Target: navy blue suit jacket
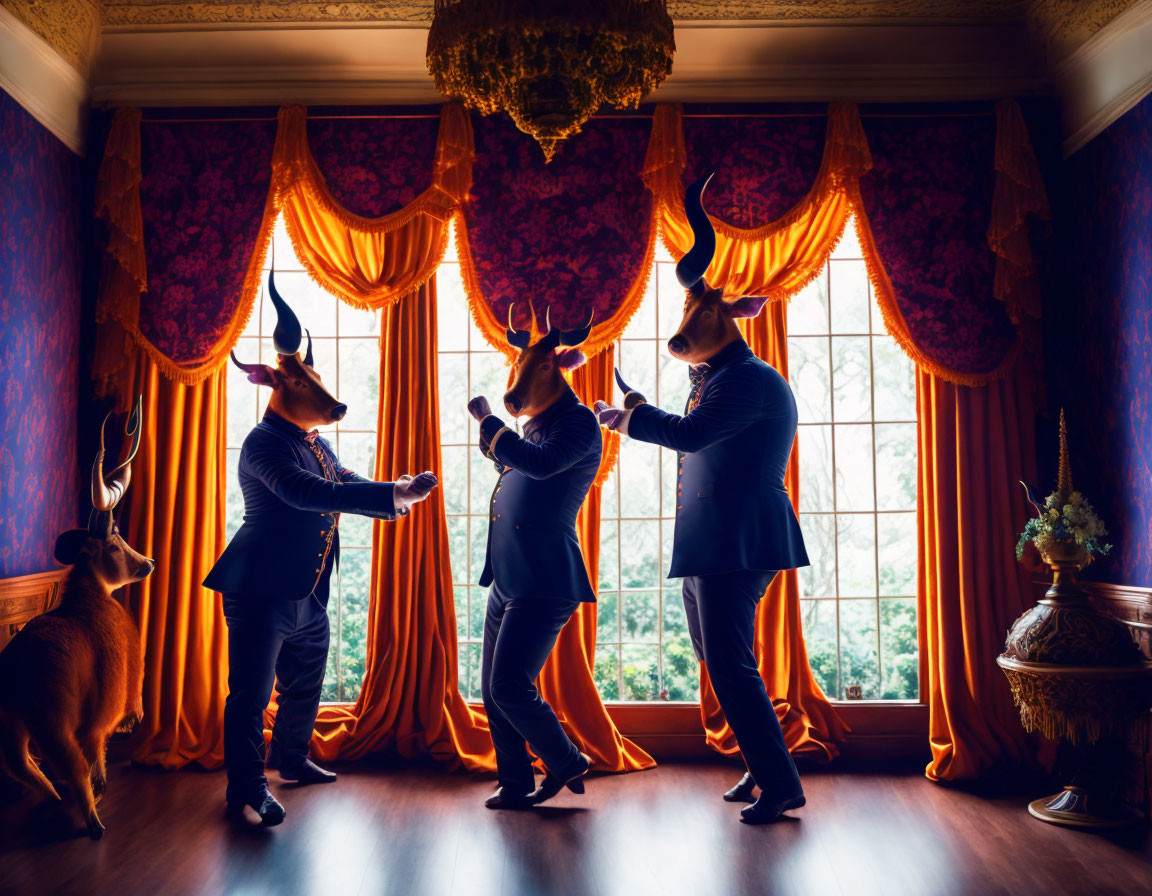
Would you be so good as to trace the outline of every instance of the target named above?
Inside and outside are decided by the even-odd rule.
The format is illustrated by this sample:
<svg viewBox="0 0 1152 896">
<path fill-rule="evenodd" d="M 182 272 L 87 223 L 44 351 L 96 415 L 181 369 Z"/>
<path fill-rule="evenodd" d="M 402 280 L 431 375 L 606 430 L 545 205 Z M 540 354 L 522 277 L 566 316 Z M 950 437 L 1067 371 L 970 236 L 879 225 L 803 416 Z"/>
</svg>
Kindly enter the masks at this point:
<svg viewBox="0 0 1152 896">
<path fill-rule="evenodd" d="M 709 370 L 700 387 L 697 406 L 682 417 L 644 403 L 632 410 L 627 427 L 629 437 L 682 452 L 672 559 L 669 578 L 743 571 L 765 571 L 796 568 L 809 565 L 799 524 L 784 485 L 784 476 L 797 428 L 797 411 L 794 397 L 786 381 L 772 367 L 756 357 L 743 340 L 737 340 L 708 361 Z"/>
<path fill-rule="evenodd" d="M 351 513 L 389 520 L 394 519 L 393 484 L 368 481 L 342 466 L 327 441 L 318 437 L 315 442 L 328 461 L 325 471 L 307 443 L 301 429 L 270 410 L 245 439 L 239 459 L 239 482 L 244 495 L 245 514 L 243 523 L 204 581 L 204 586 L 215 591 L 239 593 L 294 600 L 304 599 L 314 592 L 322 576 L 330 574 L 329 558 L 339 554 L 338 513 Z"/>
<path fill-rule="evenodd" d="M 595 593 L 588 579 L 575 528 L 576 517 L 600 466 L 602 439 L 595 413 L 580 403 L 570 389 L 564 397 L 525 424 L 523 438 L 507 430 L 490 449 L 491 440 L 504 425 L 496 416 L 486 417 L 481 425 L 481 448 L 503 467 L 490 504 L 486 564 L 479 583 L 483 587 L 494 583 L 504 597 L 596 602 Z"/>
</svg>

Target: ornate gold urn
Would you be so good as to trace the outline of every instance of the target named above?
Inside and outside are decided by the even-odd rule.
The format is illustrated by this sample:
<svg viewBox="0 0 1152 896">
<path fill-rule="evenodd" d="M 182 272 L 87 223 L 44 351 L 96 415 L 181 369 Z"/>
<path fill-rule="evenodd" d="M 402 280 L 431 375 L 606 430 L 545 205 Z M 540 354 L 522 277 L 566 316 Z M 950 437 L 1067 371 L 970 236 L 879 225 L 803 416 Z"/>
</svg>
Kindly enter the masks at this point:
<svg viewBox="0 0 1152 896">
<path fill-rule="evenodd" d="M 1043 561 L 1053 570 L 1053 582 L 1043 598 L 1014 622 L 997 662 L 1006 675 L 1025 730 L 1086 747 L 1107 740 L 1145 739 L 1152 696 L 1152 664 L 1145 659 L 1125 624 L 1095 609 L 1078 580 L 1078 574 L 1092 559 L 1088 545 L 1073 538 L 1059 541 L 1049 535 L 1035 539 Z M 1128 824 L 1137 819 L 1112 796 L 1075 782 L 1056 795 L 1031 802 L 1028 810 L 1035 816 L 1051 823 L 1095 827 Z M 1037 512 L 1054 520 L 1053 505 L 1063 514 L 1073 497 L 1063 411 L 1060 423 L 1060 482 L 1058 491 L 1040 506 L 1029 492 Z"/>
</svg>

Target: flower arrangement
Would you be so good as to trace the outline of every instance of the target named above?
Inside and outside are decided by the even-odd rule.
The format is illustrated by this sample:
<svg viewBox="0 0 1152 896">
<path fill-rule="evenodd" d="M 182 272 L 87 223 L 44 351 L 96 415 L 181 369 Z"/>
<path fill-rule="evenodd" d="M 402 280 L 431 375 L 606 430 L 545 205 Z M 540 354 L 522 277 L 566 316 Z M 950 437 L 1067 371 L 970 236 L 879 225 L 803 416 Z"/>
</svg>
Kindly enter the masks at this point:
<svg viewBox="0 0 1152 896">
<path fill-rule="evenodd" d="M 1066 499 L 1058 492 L 1051 493 L 1044 501 L 1043 505 L 1033 502 L 1039 515 L 1028 521 L 1020 535 L 1016 548 L 1017 557 L 1021 559 L 1026 542 L 1033 541 L 1042 553 L 1049 553 L 1054 546 L 1053 542 L 1064 543 L 1073 542 L 1084 547 L 1090 557 L 1105 556 L 1113 547 L 1102 540 L 1107 537 L 1107 530 L 1089 502 L 1085 500 L 1079 491 L 1073 491 Z"/>
<path fill-rule="evenodd" d="M 1094 558 L 1106 555 L 1113 546 L 1104 541 L 1108 534 L 1104 524 L 1081 493 L 1072 489 L 1064 413 L 1061 409 L 1060 424 L 1060 466 L 1058 489 L 1041 501 L 1030 486 L 1023 483 L 1030 502 L 1036 510 L 1037 516 L 1029 520 L 1020 535 L 1016 548 L 1017 559 L 1021 559 L 1026 545 L 1031 540 L 1046 560 L 1056 554 L 1082 555 L 1085 564 Z"/>
</svg>

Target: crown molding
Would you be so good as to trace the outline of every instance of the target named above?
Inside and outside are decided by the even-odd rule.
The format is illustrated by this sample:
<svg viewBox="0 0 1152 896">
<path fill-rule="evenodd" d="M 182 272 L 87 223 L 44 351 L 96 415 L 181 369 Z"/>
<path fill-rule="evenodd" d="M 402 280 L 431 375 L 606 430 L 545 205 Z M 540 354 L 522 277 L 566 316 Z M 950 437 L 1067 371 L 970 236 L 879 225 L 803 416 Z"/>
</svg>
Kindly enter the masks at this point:
<svg viewBox="0 0 1152 896">
<path fill-rule="evenodd" d="M 985 98 L 1043 92 L 1050 87 L 1036 56 L 1029 52 L 1025 25 L 1015 22 L 992 23 L 774 22 L 746 21 L 681 23 L 676 27 L 677 51 L 671 76 L 649 99 L 654 102 L 857 99 L 862 100 L 940 100 Z M 241 105 L 298 102 L 308 104 L 441 102 L 425 66 L 426 27 L 420 24 L 342 25 L 326 22 L 319 25 L 209 25 L 173 31 L 168 29 L 106 31 L 93 70 L 93 96 L 99 102 L 141 105 Z"/>
<path fill-rule="evenodd" d="M 12 97 L 39 122 L 78 155 L 84 155 L 89 91 L 86 79 L 46 42 L 5 8 L 0 7 L 0 87 Z"/>
<path fill-rule="evenodd" d="M 248 0 L 242 3 L 213 0 L 103 0 L 103 17 L 107 28 L 128 29 L 190 25 L 256 23 L 389 23 L 402 22 L 427 24 L 433 16 L 434 0 L 370 0 L 366 2 L 330 2 L 326 0 Z M 745 19 L 794 21 L 824 18 L 843 21 L 867 18 L 910 20 L 1024 20 L 1025 0 L 831 0 L 668 0 L 668 12 L 676 22 Z"/>
<path fill-rule="evenodd" d="M 1141 0 L 1108 23 L 1056 65 L 1053 77 L 1063 101 L 1065 137 L 1063 147 L 1065 158 L 1075 153 L 1152 92 L 1152 0 Z"/>
</svg>

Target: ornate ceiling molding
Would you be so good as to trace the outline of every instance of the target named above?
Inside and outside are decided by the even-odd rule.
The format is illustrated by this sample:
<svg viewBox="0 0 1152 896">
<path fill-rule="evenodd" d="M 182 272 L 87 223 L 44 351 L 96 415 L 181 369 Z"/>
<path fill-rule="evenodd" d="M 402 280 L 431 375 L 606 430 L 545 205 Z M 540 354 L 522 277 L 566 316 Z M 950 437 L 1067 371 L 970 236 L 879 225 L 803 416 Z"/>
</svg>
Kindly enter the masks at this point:
<svg viewBox="0 0 1152 896">
<path fill-rule="evenodd" d="M 101 18 L 100 0 L 0 0 L 0 5 L 43 40 L 77 71 L 86 77 L 99 40 Z"/>
<path fill-rule="evenodd" d="M 227 0 L 104 0 L 104 26 L 109 29 L 128 29 L 182 25 L 222 25 L 348 23 L 430 23 L 434 0 L 393 0 L 389 2 L 327 2 L 323 0 L 257 0 L 250 2 Z M 912 20 L 1023 20 L 1025 0 L 833 0 L 668 0 L 669 13 L 677 21 L 736 20 L 905 19 Z"/>
<path fill-rule="evenodd" d="M 1077 151 L 1152 92 L 1152 0 L 1135 0 L 1057 62 L 1053 69 L 1053 78 L 1062 102 L 1065 136 L 1063 147 L 1066 156 Z"/>
<path fill-rule="evenodd" d="M 86 79 L 38 34 L 20 20 L 4 6 L 0 6 L 0 88 L 12 97 L 30 114 L 77 154 L 84 155 L 89 92 Z"/>
<path fill-rule="evenodd" d="M 1138 0 L 1030 0 L 1027 12 L 1029 23 L 1041 39 L 1052 62 L 1064 59 L 1124 12 L 1137 4 Z"/>
</svg>

